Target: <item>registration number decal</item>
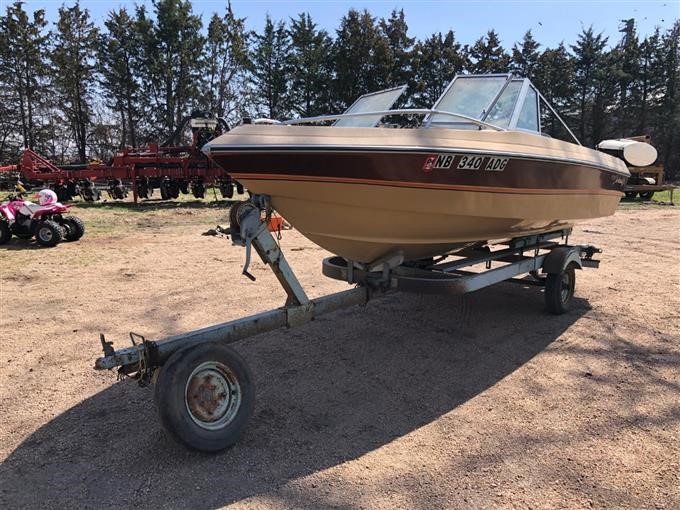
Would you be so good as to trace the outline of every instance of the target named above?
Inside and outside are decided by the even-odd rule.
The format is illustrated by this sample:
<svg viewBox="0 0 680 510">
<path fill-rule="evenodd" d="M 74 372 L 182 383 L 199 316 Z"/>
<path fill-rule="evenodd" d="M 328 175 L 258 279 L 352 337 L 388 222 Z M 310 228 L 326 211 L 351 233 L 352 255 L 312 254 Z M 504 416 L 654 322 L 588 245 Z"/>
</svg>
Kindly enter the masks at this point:
<svg viewBox="0 0 680 510">
<path fill-rule="evenodd" d="M 480 169 L 485 158 L 485 156 L 467 155 L 462 155 L 458 163 L 457 168 L 460 169 L 476 170 Z"/>
<path fill-rule="evenodd" d="M 510 158 L 491 157 L 487 163 L 485 167 L 485 171 L 503 171 L 505 168 Z"/>
<path fill-rule="evenodd" d="M 459 156 L 452 154 L 435 154 L 428 156 L 423 165 L 422 170 L 427 173 L 437 170 L 444 170 L 452 168 L 466 170 L 503 171 L 508 164 L 509 158 L 495 157 L 484 155 L 470 155 L 466 154 Z M 454 167 L 454 160 L 458 158 L 456 165 Z"/>
<path fill-rule="evenodd" d="M 449 169 L 453 162 L 455 156 L 451 154 L 439 154 L 437 155 L 432 155 L 428 156 L 422 168 L 424 172 L 430 172 L 436 169 Z"/>
</svg>

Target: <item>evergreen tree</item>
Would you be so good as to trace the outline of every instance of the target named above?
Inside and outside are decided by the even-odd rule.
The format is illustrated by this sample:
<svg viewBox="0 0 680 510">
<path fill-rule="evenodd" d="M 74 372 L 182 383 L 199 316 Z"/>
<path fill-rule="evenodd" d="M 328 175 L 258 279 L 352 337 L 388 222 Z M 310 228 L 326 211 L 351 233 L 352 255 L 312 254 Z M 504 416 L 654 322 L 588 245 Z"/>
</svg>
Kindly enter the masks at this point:
<svg viewBox="0 0 680 510">
<path fill-rule="evenodd" d="M 142 49 L 141 64 L 145 73 L 143 83 L 143 95 L 148 99 L 147 116 L 155 121 L 157 137 L 168 137 L 197 102 L 200 81 L 202 77 L 203 65 L 202 59 L 205 40 L 201 33 L 202 26 L 201 17 L 193 14 L 190 0 L 153 0 L 155 20 L 148 19 L 144 7 L 137 7 L 137 25 Z"/>
<path fill-rule="evenodd" d="M 662 45 L 660 31 L 657 27 L 654 33 L 643 41 L 640 46 L 640 53 L 639 76 L 635 83 L 636 91 L 635 96 L 639 102 L 635 107 L 637 121 L 634 133 L 647 135 L 650 123 L 658 113 L 660 107 L 664 80 L 664 72 L 663 57 L 664 49 Z"/>
<path fill-rule="evenodd" d="M 599 65 L 595 68 L 593 78 L 593 99 L 591 109 L 591 130 L 588 137 L 581 142 L 593 146 L 605 139 L 616 137 L 616 123 L 615 110 L 611 105 L 616 105 L 617 95 L 617 82 L 615 70 L 617 66 L 616 55 L 612 52 L 605 52 L 602 57 Z"/>
<path fill-rule="evenodd" d="M 258 92 L 259 99 L 258 104 L 259 114 L 274 119 L 289 116 L 288 99 L 289 84 L 290 42 L 289 35 L 282 20 L 275 24 L 267 15 L 263 35 L 255 35 L 255 42 L 251 58 L 251 68 L 252 82 Z"/>
<path fill-rule="evenodd" d="M 244 19 L 235 17 L 230 3 L 228 3 L 226 12 L 222 17 L 214 13 L 208 25 L 207 40 L 205 51 L 205 59 L 207 75 L 202 95 L 201 106 L 218 116 L 225 118 L 230 121 L 235 121 L 239 111 L 243 115 L 242 92 L 245 89 L 248 39 L 245 29 Z"/>
<path fill-rule="evenodd" d="M 578 136 L 584 144 L 589 126 L 592 126 L 594 98 L 597 82 L 602 80 L 606 68 L 605 59 L 605 49 L 608 39 L 600 34 L 595 35 L 592 26 L 579 34 L 576 44 L 571 46 L 574 56 L 574 82 L 576 90 L 573 100 L 578 120 Z"/>
<path fill-rule="evenodd" d="M 539 55 L 536 65 L 534 68 L 532 81 L 547 100 L 555 107 L 561 110 L 561 114 L 566 113 L 567 106 L 575 91 L 573 86 L 574 76 L 574 62 L 563 43 L 560 43 L 556 49 L 547 48 Z"/>
<path fill-rule="evenodd" d="M 471 71 L 474 73 L 504 73 L 508 72 L 510 58 L 501 45 L 498 35 L 494 30 L 490 30 L 485 37 L 479 38 L 470 49 L 470 55 L 472 63 Z"/>
<path fill-rule="evenodd" d="M 383 38 L 386 42 L 388 51 L 386 57 L 387 61 L 388 81 L 388 86 L 396 86 L 406 84 L 412 73 L 412 49 L 416 38 L 408 37 L 408 26 L 406 22 L 404 13 L 403 10 L 393 10 L 388 20 L 381 19 L 380 24 L 380 29 Z"/>
<path fill-rule="evenodd" d="M 375 20 L 366 9 L 362 12 L 352 9 L 342 18 L 335 43 L 335 68 L 336 74 L 335 95 L 339 108 L 345 108 L 354 102 L 360 95 L 378 90 L 385 87 L 389 81 L 389 67 L 384 57 L 387 53 L 388 43 L 381 36 L 375 25 Z"/>
<path fill-rule="evenodd" d="M 60 98 L 60 108 L 72 131 L 77 151 L 78 160 L 82 163 L 86 162 L 87 137 L 91 119 L 93 80 L 96 53 L 98 46 L 98 30 L 91 21 L 87 9 L 83 10 L 77 2 L 73 7 L 60 7 L 52 57 L 54 82 Z"/>
<path fill-rule="evenodd" d="M 140 44 L 135 21 L 128 13 L 124 7 L 116 11 L 111 11 L 105 23 L 107 31 L 101 38 L 99 48 L 99 69 L 102 79 L 102 85 L 108 100 L 108 106 L 119 114 L 121 133 L 120 146 L 128 145 L 137 146 L 136 126 L 139 113 L 139 84 L 137 80 L 138 68 L 140 60 L 139 48 Z"/>
<path fill-rule="evenodd" d="M 680 171 L 680 52 L 680 21 L 676 21 L 672 28 L 665 33 L 662 38 L 662 46 L 664 50 L 663 61 L 665 65 L 662 109 L 657 119 L 656 126 L 659 134 L 656 138 L 660 144 L 659 151 L 661 161 L 668 170 L 675 171 L 677 176 Z"/>
<path fill-rule="evenodd" d="M 620 31 L 623 36 L 618 46 L 612 51 L 618 92 L 616 123 L 616 130 L 620 137 L 630 136 L 637 112 L 635 107 L 640 101 L 637 96 L 638 88 L 634 86 L 640 75 L 640 50 L 639 43 L 635 29 L 634 18 L 624 21 L 624 26 Z"/>
<path fill-rule="evenodd" d="M 48 69 L 45 59 L 49 34 L 45 32 L 46 23 L 42 9 L 33 12 L 32 20 L 24 9 L 21 2 L 17 2 L 7 6 L 5 14 L 0 19 L 0 82 L 2 125 L 0 129 L 0 160 L 15 140 L 15 133 L 19 131 L 23 147 L 36 148 L 39 141 L 40 120 L 37 115 L 47 99 L 46 84 Z"/>
<path fill-rule="evenodd" d="M 562 42 L 556 49 L 547 48 L 539 56 L 533 72 L 533 83 L 545 98 L 556 110 L 572 131 L 576 130 L 577 122 L 573 119 L 578 118 L 571 107 L 572 97 L 575 91 L 573 83 L 574 77 L 574 71 L 573 60 Z M 568 137 L 568 135 L 550 112 L 542 111 L 542 128 L 548 134 L 555 137 Z"/>
<path fill-rule="evenodd" d="M 470 66 L 467 47 L 463 47 L 457 42 L 453 31 L 449 31 L 444 37 L 441 33 L 434 34 L 424 41 L 416 43 L 413 52 L 413 76 L 409 83 L 412 94 L 412 103 L 415 108 L 431 108 L 437 99 L 443 92 L 454 76 L 467 70 Z"/>
<path fill-rule="evenodd" d="M 298 15 L 297 19 L 291 19 L 289 33 L 291 42 L 290 65 L 291 80 L 290 87 L 290 107 L 297 114 L 303 117 L 319 115 L 331 111 L 331 85 L 333 78 L 332 66 L 333 62 L 333 43 L 328 34 L 325 30 L 318 30 L 310 15 L 307 13 Z"/>
<path fill-rule="evenodd" d="M 521 46 L 513 45 L 512 52 L 512 59 L 510 63 L 510 71 L 520 77 L 525 77 L 534 80 L 539 58 L 539 54 L 538 49 L 540 45 L 533 37 L 530 29 L 525 34 Z"/>
</svg>

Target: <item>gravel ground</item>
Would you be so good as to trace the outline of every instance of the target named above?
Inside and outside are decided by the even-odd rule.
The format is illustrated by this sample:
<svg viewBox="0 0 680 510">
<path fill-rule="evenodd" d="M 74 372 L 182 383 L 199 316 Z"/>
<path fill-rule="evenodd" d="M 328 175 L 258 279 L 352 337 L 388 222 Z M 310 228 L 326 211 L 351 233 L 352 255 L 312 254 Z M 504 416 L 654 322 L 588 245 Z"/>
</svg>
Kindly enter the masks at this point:
<svg viewBox="0 0 680 510">
<path fill-rule="evenodd" d="M 213 209 L 176 209 L 145 215 L 85 208 L 79 212 L 93 228 L 80 242 L 42 250 L 16 241 L 0 249 L 0 506 L 4 508 L 74 507 L 243 508 L 680 508 L 680 211 L 676 208 L 623 208 L 613 217 L 589 222 L 576 229 L 573 241 L 593 243 L 603 248 L 601 269 L 579 271 L 573 310 L 559 318 L 546 314 L 539 289 L 504 283 L 461 298 L 396 294 L 322 318 L 300 328 L 261 335 L 235 345 L 255 373 L 258 404 L 240 444 L 216 456 L 192 452 L 168 439 L 157 421 L 151 390 L 91 369 L 100 352 L 99 331 L 122 347 L 130 329 L 153 339 L 280 306 L 285 298 L 274 278 L 259 261 L 252 271 L 259 279 L 254 284 L 240 275 L 243 252 L 224 239 L 200 236 L 222 213 Z M 315 297 L 346 286 L 320 276 L 320 263 L 326 253 L 295 232 L 284 232 L 283 246 L 304 287 Z"/>
</svg>

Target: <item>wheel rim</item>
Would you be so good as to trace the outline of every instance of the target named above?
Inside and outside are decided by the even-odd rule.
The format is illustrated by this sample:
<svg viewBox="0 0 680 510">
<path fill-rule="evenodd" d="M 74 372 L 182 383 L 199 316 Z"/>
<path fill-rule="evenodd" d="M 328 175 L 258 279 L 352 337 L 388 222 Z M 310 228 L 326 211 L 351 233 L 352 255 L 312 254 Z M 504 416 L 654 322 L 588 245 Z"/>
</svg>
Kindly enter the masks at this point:
<svg viewBox="0 0 680 510">
<path fill-rule="evenodd" d="M 569 299 L 571 294 L 571 279 L 569 273 L 563 272 L 561 279 L 561 290 L 560 295 L 562 303 L 566 303 Z"/>
<path fill-rule="evenodd" d="M 45 242 L 50 242 L 53 238 L 53 234 L 52 230 L 46 227 L 44 227 L 40 229 L 38 234 L 41 240 Z"/>
<path fill-rule="evenodd" d="M 189 377 L 185 389 L 185 401 L 187 410 L 192 420 L 200 427 L 207 430 L 218 430 L 229 424 L 235 417 L 240 407 L 242 398 L 242 390 L 234 373 L 227 366 L 217 362 L 204 362 L 195 368 Z"/>
</svg>

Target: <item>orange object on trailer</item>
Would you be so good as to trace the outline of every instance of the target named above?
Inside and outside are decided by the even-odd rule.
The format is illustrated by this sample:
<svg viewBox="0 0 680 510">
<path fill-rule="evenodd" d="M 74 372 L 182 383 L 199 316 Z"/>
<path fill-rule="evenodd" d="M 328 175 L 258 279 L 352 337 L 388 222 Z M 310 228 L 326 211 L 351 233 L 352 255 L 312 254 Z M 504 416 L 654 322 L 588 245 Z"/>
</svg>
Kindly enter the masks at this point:
<svg viewBox="0 0 680 510">
<path fill-rule="evenodd" d="M 271 232 L 279 232 L 282 230 L 287 230 L 292 228 L 290 224 L 284 220 L 284 218 L 277 214 L 273 213 L 267 225 L 268 230 Z"/>
</svg>

